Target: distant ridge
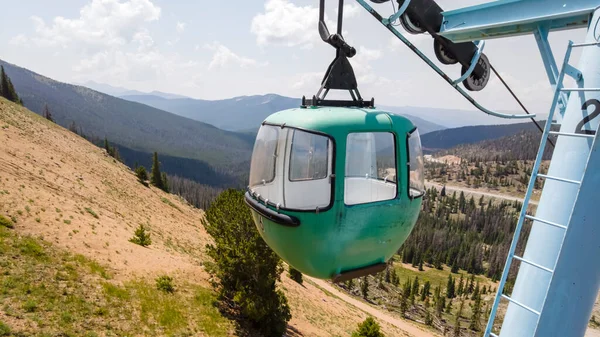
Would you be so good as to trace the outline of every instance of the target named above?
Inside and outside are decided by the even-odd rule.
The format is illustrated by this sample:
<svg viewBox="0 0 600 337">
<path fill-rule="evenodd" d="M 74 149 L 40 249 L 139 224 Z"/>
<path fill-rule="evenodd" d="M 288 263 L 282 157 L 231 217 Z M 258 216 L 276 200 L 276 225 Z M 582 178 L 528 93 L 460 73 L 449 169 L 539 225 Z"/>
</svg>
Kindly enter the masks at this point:
<svg viewBox="0 0 600 337">
<path fill-rule="evenodd" d="M 93 81 L 89 81 L 82 83 L 73 83 L 76 85 L 83 86 L 97 91 L 103 93 L 116 97 L 130 95 L 152 95 L 168 99 L 183 98 L 187 98 L 186 96 L 158 91 L 144 92 L 136 90 L 132 90 L 120 87 L 110 85 Z"/>
<path fill-rule="evenodd" d="M 172 114 L 146 105 L 117 98 L 83 87 L 59 82 L 0 60 L 28 109 L 40 113 L 47 103 L 56 122 L 66 127 L 74 121 L 86 135 L 101 138 L 107 137 L 110 141 L 134 150 L 151 153 L 155 151 L 172 156 L 200 160 L 215 166 L 224 166 L 245 162 L 250 158 L 253 141 L 252 137 L 219 129 L 211 125 Z"/>
<path fill-rule="evenodd" d="M 526 123 L 499 125 L 483 125 L 462 127 L 435 131 L 422 136 L 421 138 L 422 146 L 426 152 L 433 152 L 454 147 L 461 144 L 469 144 L 476 143 L 481 141 L 499 138 L 516 134 L 522 131 L 533 130 L 537 130 L 535 126 L 531 121 Z"/>
<path fill-rule="evenodd" d="M 155 95 L 132 95 L 122 96 L 122 98 L 151 106 L 183 116 L 210 124 L 226 130 L 239 131 L 245 132 L 257 129 L 261 122 L 269 115 L 281 110 L 299 107 L 301 103 L 300 99 L 287 97 L 275 94 L 242 96 L 221 100 L 201 100 L 189 98 L 175 99 L 169 99 Z M 445 129 L 445 127 L 416 116 L 408 114 L 401 114 L 413 121 L 417 126 L 422 134 L 438 130 Z"/>
</svg>

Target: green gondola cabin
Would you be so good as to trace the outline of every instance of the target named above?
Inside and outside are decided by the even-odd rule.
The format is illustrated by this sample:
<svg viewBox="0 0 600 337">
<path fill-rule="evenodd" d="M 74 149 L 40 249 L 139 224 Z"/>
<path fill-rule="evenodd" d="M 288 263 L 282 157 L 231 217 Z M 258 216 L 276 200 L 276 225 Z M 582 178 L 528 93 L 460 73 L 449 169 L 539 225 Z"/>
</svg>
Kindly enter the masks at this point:
<svg viewBox="0 0 600 337">
<path fill-rule="evenodd" d="M 423 160 L 419 134 L 414 124 L 406 118 L 386 112 L 368 108 L 312 107 L 284 110 L 269 116 L 262 124 L 257 136 L 252 157 L 249 184 L 246 199 L 259 232 L 266 242 L 283 260 L 306 275 L 339 281 L 381 271 L 387 262 L 398 250 L 413 228 L 418 216 L 424 191 Z"/>
</svg>

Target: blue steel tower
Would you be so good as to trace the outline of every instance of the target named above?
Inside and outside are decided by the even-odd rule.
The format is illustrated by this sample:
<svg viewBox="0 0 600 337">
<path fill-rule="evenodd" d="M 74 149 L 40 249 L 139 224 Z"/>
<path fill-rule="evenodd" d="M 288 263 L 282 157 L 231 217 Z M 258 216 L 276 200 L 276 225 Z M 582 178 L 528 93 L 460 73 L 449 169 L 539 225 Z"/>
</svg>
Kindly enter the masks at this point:
<svg viewBox="0 0 600 337">
<path fill-rule="evenodd" d="M 505 115 L 483 108 L 457 85 L 472 72 L 483 47 L 483 40 L 529 34 L 534 34 L 550 82 L 554 90 L 554 97 L 522 209 L 491 314 L 485 332 L 485 336 L 519 337 L 542 336 L 573 337 L 584 336 L 600 285 L 600 205 L 597 200 L 600 189 L 600 146 L 597 137 L 600 120 L 600 0 L 503 0 L 441 13 L 442 17 L 438 35 L 454 43 L 475 42 L 478 50 L 473 57 L 470 68 L 460 79 L 453 81 L 438 67 L 405 38 L 392 24 L 399 18 L 404 18 L 403 27 L 412 33 L 422 27 L 418 21 L 406 16 L 404 12 L 411 8 L 432 8 L 432 0 L 401 0 L 398 12 L 385 19 L 364 0 L 355 0 L 475 106 L 486 113 L 505 118 L 522 118 L 522 115 Z M 588 27 L 584 43 L 570 42 L 561 68 L 557 65 L 548 41 L 548 36 L 551 31 Z M 547 174 L 538 173 L 547 139 L 551 134 L 557 137 L 552 160 Z M 527 215 L 527 207 L 537 179 L 544 179 L 544 185 L 535 215 Z M 523 256 L 514 255 L 523 224 L 532 221 L 532 227 Z M 520 264 L 512 295 L 504 294 L 504 286 L 512 263 Z M 500 330 L 494 324 L 500 300 L 508 301 L 508 308 Z M 570 63 L 571 50 L 575 48 L 582 48 L 581 58 L 576 66 Z M 563 79 L 567 76 L 573 78 L 576 83 L 574 87 L 563 87 Z M 439 61 L 457 62 L 443 54 Z M 387 0 L 372 0 L 379 4 Z"/>
</svg>

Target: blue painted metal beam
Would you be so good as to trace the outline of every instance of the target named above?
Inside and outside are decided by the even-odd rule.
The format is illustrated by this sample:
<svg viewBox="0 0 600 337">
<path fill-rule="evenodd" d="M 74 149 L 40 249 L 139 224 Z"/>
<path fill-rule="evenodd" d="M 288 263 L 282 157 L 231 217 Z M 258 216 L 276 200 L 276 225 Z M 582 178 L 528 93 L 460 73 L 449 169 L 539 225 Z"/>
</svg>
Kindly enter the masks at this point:
<svg viewBox="0 0 600 337">
<path fill-rule="evenodd" d="M 449 11 L 443 13 L 444 19 L 440 34 L 454 42 L 461 42 L 528 34 L 533 33 L 540 25 L 544 25 L 550 30 L 561 30 L 587 27 L 591 14 L 600 4 L 598 0 L 501 0 L 480 5 Z"/>
</svg>

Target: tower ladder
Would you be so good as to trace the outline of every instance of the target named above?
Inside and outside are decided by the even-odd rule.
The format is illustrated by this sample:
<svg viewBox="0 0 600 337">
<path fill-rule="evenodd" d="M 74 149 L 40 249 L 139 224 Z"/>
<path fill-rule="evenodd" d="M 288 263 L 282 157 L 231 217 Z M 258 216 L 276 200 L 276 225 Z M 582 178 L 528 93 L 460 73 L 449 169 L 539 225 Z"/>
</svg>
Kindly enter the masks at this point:
<svg viewBox="0 0 600 337">
<path fill-rule="evenodd" d="M 549 273 L 553 278 L 557 260 L 551 269 L 536 262 L 515 254 L 516 249 L 525 220 L 531 220 L 549 226 L 561 229 L 563 233 L 562 239 L 563 243 L 569 229 L 568 225 L 551 221 L 527 214 L 528 208 L 537 178 L 556 181 L 567 184 L 573 184 L 581 186 L 582 181 L 563 178 L 539 173 L 540 168 L 548 137 L 552 135 L 559 137 L 575 137 L 593 139 L 592 149 L 598 146 L 596 136 L 599 131 L 584 130 L 580 133 L 555 131 L 551 130 L 553 125 L 560 125 L 552 122 L 559 101 L 565 93 L 569 96 L 573 92 L 600 92 L 600 88 L 567 88 L 563 86 L 564 76 L 568 75 L 579 82 L 582 75 L 577 69 L 569 64 L 572 49 L 581 47 L 600 46 L 600 42 L 574 44 L 571 40 L 567 48 L 561 70 L 558 77 L 550 110 L 533 167 L 530 179 L 508 254 L 508 255 L 486 328 L 484 336 L 498 337 L 500 333 L 496 334 L 492 331 L 500 302 L 501 298 L 536 315 L 538 324 L 541 312 L 503 293 L 513 260 L 516 260 Z M 585 175 L 593 149 L 589 156 L 583 176 Z M 564 113 L 564 109 L 560 109 L 561 118 Z M 545 291 L 549 292 L 550 284 Z"/>
</svg>

